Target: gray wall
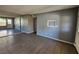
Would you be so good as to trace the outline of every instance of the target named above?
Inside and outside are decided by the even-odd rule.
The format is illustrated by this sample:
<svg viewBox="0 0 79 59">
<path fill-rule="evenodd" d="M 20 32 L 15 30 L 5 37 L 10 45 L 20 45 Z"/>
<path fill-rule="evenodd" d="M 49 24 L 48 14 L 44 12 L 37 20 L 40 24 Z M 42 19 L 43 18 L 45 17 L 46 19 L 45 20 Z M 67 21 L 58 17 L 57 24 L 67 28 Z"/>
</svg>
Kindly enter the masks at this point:
<svg viewBox="0 0 79 59">
<path fill-rule="evenodd" d="M 31 15 L 24 15 L 26 16 L 21 16 L 21 30 L 22 32 L 31 33 L 33 32 L 33 19 Z"/>
<path fill-rule="evenodd" d="M 21 32 L 30 33 L 34 32 L 33 31 L 33 19 L 31 15 L 23 15 L 25 16 L 20 16 L 15 18 L 15 29 L 21 30 Z M 21 19 L 21 23 L 20 21 Z"/>
<path fill-rule="evenodd" d="M 20 30 L 20 17 L 17 17 L 14 19 L 15 29 Z"/>
<path fill-rule="evenodd" d="M 21 31 L 23 32 L 27 32 L 28 30 L 28 18 L 25 16 L 21 16 Z"/>
<path fill-rule="evenodd" d="M 69 41 L 70 42 L 74 42 L 75 38 L 75 33 L 76 21 L 77 9 L 66 9 L 68 10 L 57 11 L 48 13 L 38 14 L 37 17 L 37 35 L 38 35 L 50 38 L 55 39 L 53 38 L 60 40 Z M 47 27 L 47 20 L 57 20 L 58 24 L 58 26 L 56 27 Z"/>
<path fill-rule="evenodd" d="M 59 38 L 59 30 L 60 30 L 59 26 L 60 22 L 59 24 L 60 17 L 59 13 L 44 13 L 46 14 L 41 14 L 37 16 L 37 35 L 39 35 L 52 38 Z M 58 27 L 53 28 L 47 27 L 47 20 L 54 20 L 52 19 L 57 19 L 58 21 Z"/>
</svg>

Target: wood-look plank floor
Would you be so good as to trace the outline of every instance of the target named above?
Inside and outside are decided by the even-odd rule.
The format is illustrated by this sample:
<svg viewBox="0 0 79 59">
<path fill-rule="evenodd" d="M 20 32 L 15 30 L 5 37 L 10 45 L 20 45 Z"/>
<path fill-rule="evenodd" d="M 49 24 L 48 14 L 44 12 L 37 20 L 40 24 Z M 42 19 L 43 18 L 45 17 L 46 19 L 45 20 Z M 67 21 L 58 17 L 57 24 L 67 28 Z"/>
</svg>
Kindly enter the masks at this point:
<svg viewBox="0 0 79 59">
<path fill-rule="evenodd" d="M 8 36 L 3 38 L 0 38 L 0 54 L 73 54 L 77 53 L 77 52 L 74 46 L 70 44 L 65 43 L 56 41 L 51 39 L 39 36 L 38 36 L 34 34 L 30 34 L 20 33 L 22 34 L 17 34 L 12 36 Z"/>
</svg>

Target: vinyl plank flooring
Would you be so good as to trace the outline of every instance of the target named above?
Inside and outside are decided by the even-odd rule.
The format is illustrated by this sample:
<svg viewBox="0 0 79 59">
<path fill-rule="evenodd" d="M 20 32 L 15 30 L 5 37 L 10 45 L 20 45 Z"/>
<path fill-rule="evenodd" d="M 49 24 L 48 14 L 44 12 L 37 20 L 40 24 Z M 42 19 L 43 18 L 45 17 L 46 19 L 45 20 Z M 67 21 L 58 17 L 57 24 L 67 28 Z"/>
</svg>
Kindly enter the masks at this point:
<svg viewBox="0 0 79 59">
<path fill-rule="evenodd" d="M 77 54 L 77 53 L 76 49 L 73 45 L 61 42 L 57 41 L 47 38 L 35 35 L 36 34 L 31 34 L 22 33 L 14 35 L 1 38 L 0 39 L 0 54 Z"/>
</svg>

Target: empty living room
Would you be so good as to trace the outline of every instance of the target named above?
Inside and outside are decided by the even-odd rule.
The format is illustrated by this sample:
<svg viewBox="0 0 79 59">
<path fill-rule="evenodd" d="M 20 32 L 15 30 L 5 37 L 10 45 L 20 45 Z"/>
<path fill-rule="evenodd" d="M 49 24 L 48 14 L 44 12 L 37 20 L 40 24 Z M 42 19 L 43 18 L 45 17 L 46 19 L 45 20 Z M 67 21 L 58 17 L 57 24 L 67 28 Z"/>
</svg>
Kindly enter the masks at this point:
<svg viewBox="0 0 79 59">
<path fill-rule="evenodd" d="M 78 5 L 0 5 L 0 54 L 78 54 L 79 52 L 79 9 Z"/>
</svg>

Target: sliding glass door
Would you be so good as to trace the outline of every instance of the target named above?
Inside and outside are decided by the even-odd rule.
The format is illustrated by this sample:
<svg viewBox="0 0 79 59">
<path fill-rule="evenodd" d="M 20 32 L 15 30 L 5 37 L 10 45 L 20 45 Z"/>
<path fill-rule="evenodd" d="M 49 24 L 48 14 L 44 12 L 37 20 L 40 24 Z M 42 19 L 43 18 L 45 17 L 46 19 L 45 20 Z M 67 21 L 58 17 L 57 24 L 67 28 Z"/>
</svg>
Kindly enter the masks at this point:
<svg viewBox="0 0 79 59">
<path fill-rule="evenodd" d="M 0 18 L 0 29 L 6 29 L 7 24 L 6 23 L 6 19 L 4 18 Z"/>
<path fill-rule="evenodd" d="M 1 16 L 0 21 L 0 30 L 5 29 L 9 29 L 13 28 L 13 19 L 11 18 L 2 18 Z"/>
<path fill-rule="evenodd" d="M 7 20 L 7 28 L 10 28 L 8 29 L 13 28 L 13 21 L 12 23 L 13 20 L 9 18 Z"/>
</svg>

